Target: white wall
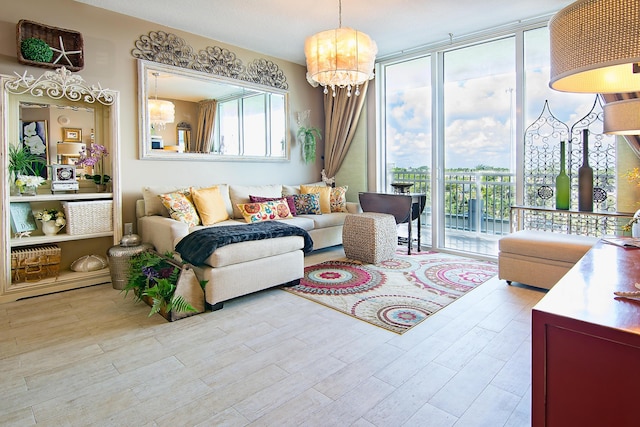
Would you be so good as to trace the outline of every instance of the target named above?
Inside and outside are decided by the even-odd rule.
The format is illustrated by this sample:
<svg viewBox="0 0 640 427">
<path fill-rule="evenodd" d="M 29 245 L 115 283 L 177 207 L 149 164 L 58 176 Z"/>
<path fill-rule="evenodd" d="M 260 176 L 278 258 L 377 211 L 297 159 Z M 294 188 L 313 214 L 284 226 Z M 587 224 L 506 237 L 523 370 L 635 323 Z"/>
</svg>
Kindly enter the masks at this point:
<svg viewBox="0 0 640 427">
<path fill-rule="evenodd" d="M 78 73 L 90 84 L 98 84 L 120 92 L 120 116 L 121 170 L 123 198 L 123 222 L 135 222 L 135 200 L 141 197 L 141 187 L 148 185 L 183 185 L 217 183 L 285 183 L 290 184 L 319 181 L 322 167 L 320 146 L 315 165 L 306 165 L 301 159 L 299 146 L 295 141 L 297 111 L 311 110 L 310 125 L 321 128 L 323 121 L 322 88 L 313 88 L 306 82 L 304 66 L 285 61 L 141 20 L 125 16 L 69 0 L 23 0 L 19 1 L 4 1 L 0 18 L 0 74 L 13 75 L 14 71 L 22 73 L 26 69 L 35 76 L 41 75 L 46 69 L 26 66 L 17 62 L 16 51 L 16 25 L 21 18 L 52 26 L 78 31 L 84 36 L 85 68 Z M 137 77 L 136 60 L 131 54 L 135 42 L 141 36 L 157 30 L 173 33 L 181 37 L 197 51 L 212 45 L 230 49 L 245 64 L 257 58 L 270 59 L 282 69 L 289 85 L 290 117 L 292 150 L 290 162 L 200 162 L 139 160 L 138 155 L 138 128 Z M 293 41 L 299 44 L 302 52 L 304 40 Z"/>
</svg>

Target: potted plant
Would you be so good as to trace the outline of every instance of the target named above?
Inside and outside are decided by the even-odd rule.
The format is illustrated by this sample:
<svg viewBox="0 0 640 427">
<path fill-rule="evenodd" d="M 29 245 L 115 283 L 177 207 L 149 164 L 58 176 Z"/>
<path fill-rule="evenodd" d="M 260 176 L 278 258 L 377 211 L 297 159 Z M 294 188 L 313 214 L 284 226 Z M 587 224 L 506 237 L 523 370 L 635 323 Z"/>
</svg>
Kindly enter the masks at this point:
<svg viewBox="0 0 640 427">
<path fill-rule="evenodd" d="M 66 224 L 66 220 L 64 212 L 53 208 L 41 210 L 34 212 L 34 217 L 42 222 L 42 229 L 44 234 L 49 236 L 57 234 Z"/>
<path fill-rule="evenodd" d="M 640 237 L 640 208 L 635 213 L 633 217 L 626 225 L 622 226 L 623 231 L 631 232 L 632 237 Z M 631 183 L 635 183 L 640 187 L 640 168 L 636 168 L 626 171 L 623 176 Z"/>
<path fill-rule="evenodd" d="M 10 144 L 8 152 L 9 158 L 9 164 L 8 169 L 11 175 L 15 178 L 18 174 L 27 175 L 40 175 L 40 174 L 46 165 L 44 158 L 31 153 L 30 149 L 26 146 L 21 144 L 17 145 Z"/>
<path fill-rule="evenodd" d="M 321 139 L 321 133 L 320 129 L 313 127 L 307 127 L 303 126 L 298 129 L 297 136 L 301 144 L 302 152 L 302 157 L 306 164 L 315 162 L 316 156 L 316 144 L 318 139 Z"/>
<path fill-rule="evenodd" d="M 196 308 L 181 295 L 176 295 L 179 277 L 183 270 L 182 265 L 173 259 L 170 253 L 164 256 L 152 251 L 146 251 L 132 257 L 129 261 L 129 279 L 123 290 L 126 298 L 129 291 L 133 291 L 137 301 L 143 301 L 152 307 L 149 316 L 158 313 L 170 321 L 186 316 L 177 313 L 197 313 L 203 311 Z M 207 281 L 198 281 L 198 286 L 203 290 Z"/>
<path fill-rule="evenodd" d="M 88 148 L 84 149 L 80 152 L 80 157 L 76 163 L 77 166 L 89 166 L 94 167 L 95 174 L 86 174 L 83 176 L 87 179 L 93 180 L 96 185 L 99 192 L 106 191 L 106 184 L 110 181 L 111 177 L 104 173 L 104 158 L 109 155 L 108 151 L 105 146 L 93 143 Z"/>
</svg>

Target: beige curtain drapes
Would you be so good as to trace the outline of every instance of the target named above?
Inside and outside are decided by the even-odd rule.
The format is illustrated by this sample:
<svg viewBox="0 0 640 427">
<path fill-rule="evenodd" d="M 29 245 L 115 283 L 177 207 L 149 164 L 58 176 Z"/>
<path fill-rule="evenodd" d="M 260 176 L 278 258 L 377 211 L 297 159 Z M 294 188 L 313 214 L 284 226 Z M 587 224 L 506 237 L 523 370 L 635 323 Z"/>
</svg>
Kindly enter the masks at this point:
<svg viewBox="0 0 640 427">
<path fill-rule="evenodd" d="M 325 133 L 324 168 L 326 176 L 330 178 L 334 177 L 341 165 L 347 153 L 355 133 L 362 109 L 364 105 L 369 81 L 367 81 L 360 88 L 360 95 L 357 97 L 352 89 L 352 95 L 348 97 L 346 88 L 336 88 L 336 96 L 334 97 L 330 89 L 324 96 L 325 128 Z"/>
<path fill-rule="evenodd" d="M 629 99 L 640 98 L 640 92 L 634 92 L 632 93 L 626 93 L 604 94 L 601 95 L 606 103 L 624 100 Z M 624 135 L 625 139 L 629 145 L 638 157 L 640 157 L 640 136 L 636 135 Z"/>
<path fill-rule="evenodd" d="M 198 119 L 195 131 L 195 138 L 191 139 L 191 144 L 185 148 L 187 152 L 202 153 L 210 153 L 212 150 L 217 104 L 217 100 L 206 100 L 199 103 Z"/>
</svg>

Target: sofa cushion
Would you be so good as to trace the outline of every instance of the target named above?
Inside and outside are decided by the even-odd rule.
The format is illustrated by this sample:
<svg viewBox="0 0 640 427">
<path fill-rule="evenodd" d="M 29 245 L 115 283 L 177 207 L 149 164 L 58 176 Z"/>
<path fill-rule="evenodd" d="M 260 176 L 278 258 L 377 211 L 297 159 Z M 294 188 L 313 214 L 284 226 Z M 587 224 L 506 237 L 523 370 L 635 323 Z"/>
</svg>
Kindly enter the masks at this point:
<svg viewBox="0 0 640 427">
<path fill-rule="evenodd" d="M 161 200 L 157 197 L 161 194 L 165 194 L 183 190 L 188 190 L 190 187 L 166 186 L 146 186 L 142 188 L 144 204 L 144 215 L 147 216 L 158 215 L 166 217 L 169 217 L 167 209 L 162 205 Z M 224 200 L 226 209 L 230 216 L 233 215 L 233 211 L 231 203 L 229 199 L 229 189 L 227 184 L 216 184 Z M 194 187 L 198 189 L 202 187 Z"/>
<path fill-rule="evenodd" d="M 331 188 L 330 199 L 330 206 L 331 212 L 348 212 L 346 205 L 346 193 L 349 186 L 343 186 L 339 187 Z"/>
<path fill-rule="evenodd" d="M 297 226 L 307 231 L 313 230 L 315 226 L 314 222 L 311 218 L 307 217 L 295 216 L 294 218 L 282 220 L 287 224 Z"/>
<path fill-rule="evenodd" d="M 261 203 L 253 203 L 239 204 L 238 207 L 240 210 L 247 223 L 251 223 L 281 219 L 293 218 L 285 198 Z"/>
<path fill-rule="evenodd" d="M 258 240 L 235 243 L 217 248 L 203 263 L 216 268 L 255 260 L 304 249 L 304 238 L 300 236 L 287 236 L 273 239 Z"/>
<path fill-rule="evenodd" d="M 296 217 L 297 213 L 295 205 L 295 201 L 293 196 L 286 196 L 271 198 L 273 197 L 263 197 L 251 195 L 249 197 L 251 203 L 260 203 L 270 201 L 278 200 L 283 198 L 286 199 L 289 209 L 292 215 Z"/>
<path fill-rule="evenodd" d="M 283 185 L 282 188 L 282 195 L 286 196 L 287 195 L 294 195 L 301 194 L 300 187 L 300 185 Z M 319 182 L 306 184 L 304 185 L 313 186 L 319 186 L 323 187 L 327 185 L 323 182 L 321 181 Z"/>
<path fill-rule="evenodd" d="M 331 213 L 331 206 L 330 202 L 331 198 L 331 187 L 314 186 L 304 185 L 300 185 L 301 194 L 309 194 L 316 193 L 320 195 L 320 205 L 322 213 Z"/>
<path fill-rule="evenodd" d="M 229 185 L 229 194 L 230 200 L 233 210 L 233 217 L 239 219 L 243 218 L 242 213 L 238 207 L 238 204 L 243 204 L 250 203 L 250 200 L 249 196 L 252 195 L 261 197 L 278 198 L 282 198 L 282 185 L 275 185 L 251 186 L 235 185 Z"/>
<path fill-rule="evenodd" d="M 571 235 L 534 230 L 522 230 L 503 237 L 499 240 L 499 249 L 501 253 L 511 253 L 529 257 L 575 263 L 598 241 L 598 238 L 587 236 L 575 235 Z"/>
<path fill-rule="evenodd" d="M 142 192 L 144 201 L 145 212 L 145 216 L 158 215 L 166 217 L 169 217 L 169 213 L 166 207 L 163 205 L 161 200 L 158 195 L 172 193 L 181 190 L 186 190 L 186 188 L 173 186 L 153 187 L 146 186 L 142 188 Z"/>
<path fill-rule="evenodd" d="M 320 206 L 320 194 L 301 194 L 292 196 L 293 197 L 297 215 L 308 214 L 317 215 L 321 215 L 322 213 Z"/>
<path fill-rule="evenodd" d="M 170 217 L 175 220 L 186 223 L 190 226 L 195 226 L 200 224 L 201 222 L 189 191 L 187 190 L 182 190 L 171 193 L 163 194 L 158 196 L 162 204 L 168 211 Z"/>
<path fill-rule="evenodd" d="M 302 215 L 295 218 L 304 218 L 311 219 L 314 223 L 314 229 L 319 229 L 331 227 L 336 226 L 342 226 L 348 213 L 335 212 L 337 213 L 324 214 L 322 215 Z"/>
<path fill-rule="evenodd" d="M 191 193 L 194 204 L 203 225 L 211 225 L 229 219 L 229 215 L 227 211 L 223 197 L 218 186 L 213 186 L 213 187 L 198 189 L 194 187 L 191 188 Z"/>
</svg>

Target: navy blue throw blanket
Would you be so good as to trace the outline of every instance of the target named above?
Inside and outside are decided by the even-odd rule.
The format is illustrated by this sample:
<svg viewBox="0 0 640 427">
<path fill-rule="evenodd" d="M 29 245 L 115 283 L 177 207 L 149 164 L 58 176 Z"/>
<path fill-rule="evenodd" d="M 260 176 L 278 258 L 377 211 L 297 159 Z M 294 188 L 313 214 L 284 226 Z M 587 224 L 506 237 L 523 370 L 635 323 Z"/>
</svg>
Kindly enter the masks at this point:
<svg viewBox="0 0 640 427">
<path fill-rule="evenodd" d="M 207 258 L 219 247 L 240 242 L 290 236 L 302 236 L 304 240 L 304 253 L 313 251 L 313 242 L 309 234 L 302 228 L 277 221 L 265 221 L 243 225 L 210 227 L 194 231 L 183 238 L 176 246 L 176 250 L 181 256 L 183 260 L 195 265 L 202 265 Z"/>
</svg>

